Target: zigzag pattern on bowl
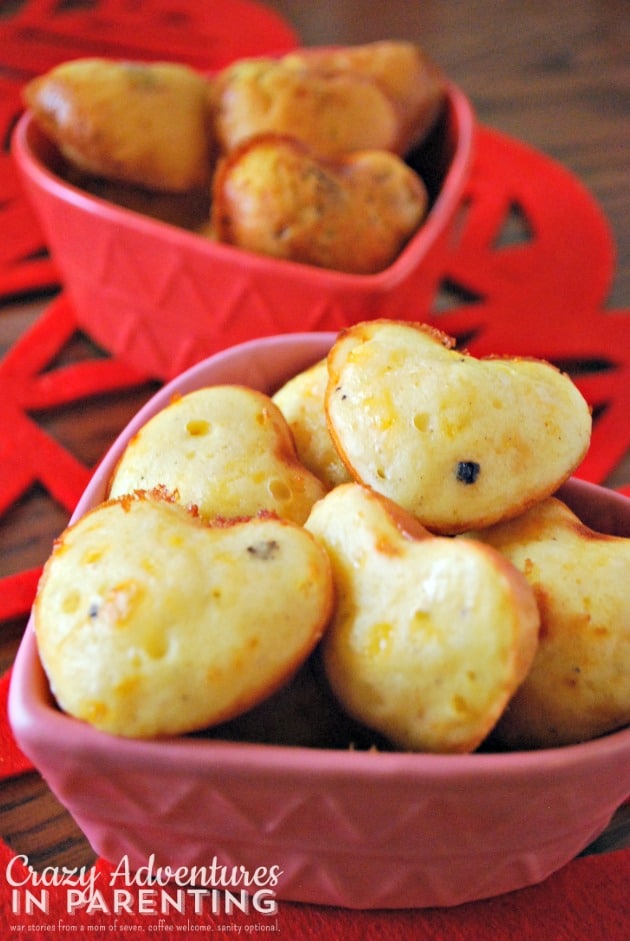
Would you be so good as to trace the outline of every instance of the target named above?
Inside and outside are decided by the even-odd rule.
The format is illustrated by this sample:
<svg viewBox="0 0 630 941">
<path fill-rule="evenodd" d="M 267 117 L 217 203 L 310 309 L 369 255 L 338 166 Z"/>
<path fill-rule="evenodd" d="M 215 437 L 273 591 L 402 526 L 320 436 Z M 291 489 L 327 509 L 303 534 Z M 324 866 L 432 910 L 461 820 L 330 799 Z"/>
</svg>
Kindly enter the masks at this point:
<svg viewBox="0 0 630 941">
<path fill-rule="evenodd" d="M 491 854 L 479 865 L 479 843 L 467 843 L 456 856 L 447 856 L 459 865 L 465 859 L 467 876 L 454 883 L 449 876 L 448 866 L 436 865 L 436 845 L 431 843 L 411 857 L 387 852 L 374 853 L 364 846 L 362 853 L 357 846 L 347 846 L 322 822 L 329 844 L 318 848 L 293 840 L 287 844 L 253 833 L 238 839 L 227 834 L 216 836 L 204 827 L 203 815 L 199 815 L 197 832 L 169 832 L 172 847 L 166 855 L 157 854 L 156 865 L 210 865 L 209 846 L 222 865 L 238 869 L 242 866 L 252 871 L 261 866 L 278 866 L 283 871 L 275 893 L 280 900 L 329 904 L 352 908 L 392 908 L 458 904 L 537 883 L 568 862 L 605 828 L 609 820 L 598 820 L 577 840 L 574 833 L 555 840 L 553 847 L 537 845 L 533 839 L 531 847 L 508 853 Z M 156 823 L 156 818 L 142 826 L 112 826 L 112 820 L 84 817 L 79 820 L 99 854 L 115 864 L 126 854 L 135 866 L 145 865 L 163 839 L 163 824 Z"/>
<path fill-rule="evenodd" d="M 455 904 L 536 883 L 569 861 L 607 826 L 611 813 L 587 813 L 578 794 L 561 808 L 542 791 L 525 796 L 522 815 L 508 814 L 498 793 L 495 814 L 476 815 L 472 795 L 469 815 L 462 815 L 462 787 L 442 788 L 440 793 L 412 797 L 410 784 L 393 782 L 381 814 L 367 813 L 352 784 L 344 781 L 335 791 L 312 775 L 310 783 L 279 789 L 273 779 L 229 774 L 217 784 L 215 772 L 179 780 L 176 774 L 163 774 L 163 787 L 155 790 L 152 771 L 125 771 L 114 766 L 109 777 L 97 776 L 89 763 L 79 758 L 60 768 L 52 785 L 62 802 L 68 802 L 76 819 L 98 853 L 115 864 L 127 853 L 133 866 L 142 866 L 153 853 L 158 865 L 208 866 L 214 853 L 222 865 L 239 867 L 278 866 L 284 871 L 276 893 L 280 899 L 358 907 L 399 907 Z M 501 846 L 513 845 L 514 852 L 485 852 L 483 865 L 475 865 L 489 830 Z M 455 881 L 451 880 L 448 861 L 466 873 Z M 554 826 L 551 840 L 544 819 Z M 528 822 L 533 818 L 539 822 L 534 830 Z M 461 826 L 452 828 L 455 817 Z"/>
</svg>

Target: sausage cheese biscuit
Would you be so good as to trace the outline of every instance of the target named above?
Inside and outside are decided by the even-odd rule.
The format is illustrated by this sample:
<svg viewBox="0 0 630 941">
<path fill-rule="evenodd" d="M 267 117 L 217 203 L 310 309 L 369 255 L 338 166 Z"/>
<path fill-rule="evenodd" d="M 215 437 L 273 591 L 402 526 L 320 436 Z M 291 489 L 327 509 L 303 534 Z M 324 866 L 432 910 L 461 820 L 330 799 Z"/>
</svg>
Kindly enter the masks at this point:
<svg viewBox="0 0 630 941">
<path fill-rule="evenodd" d="M 587 403 L 569 377 L 549 363 L 528 358 L 489 357 L 480 359 L 456 349 L 452 338 L 426 325 L 382 320 L 355 325 L 341 333 L 328 355 L 329 380 L 326 395 L 326 412 L 335 447 L 355 479 L 392 499 L 418 518 L 429 530 L 448 534 L 477 529 L 519 514 L 550 494 L 567 479 L 583 458 L 590 444 L 591 416 Z"/>
<path fill-rule="evenodd" d="M 266 394 L 243 386 L 227 385 L 202 388 L 174 400 L 145 424 L 128 444 L 113 474 L 109 490 L 110 498 L 136 491 L 162 488 L 185 506 L 194 506 L 205 518 L 253 516 L 262 511 L 274 512 L 281 517 L 304 523 L 312 504 L 327 491 L 325 485 L 301 464 L 297 457 L 291 432 L 281 412 Z"/>
<path fill-rule="evenodd" d="M 541 615 L 540 642 L 533 665 L 497 727 L 495 738 L 512 748 L 551 747 L 585 741 L 630 723 L 630 539 L 593 532 L 562 501 L 552 496 L 517 518 L 472 535 L 500 551 L 525 575 L 535 594 Z"/>
<path fill-rule="evenodd" d="M 381 496 L 354 483 L 340 485 L 314 506 L 306 526 L 325 546 L 330 555 L 337 600 L 332 620 L 322 642 L 324 667 L 333 692 L 350 715 L 383 735 L 399 749 L 458 754 L 475 750 L 489 734 L 530 667 L 537 646 L 539 617 L 534 595 L 525 578 L 502 555 L 479 542 L 432 536 L 412 517 Z"/>
<path fill-rule="evenodd" d="M 259 518 L 212 526 L 179 505 L 153 495 L 136 495 L 101 504 L 67 529 L 57 541 L 40 580 L 34 608 L 35 628 L 39 651 L 54 694 L 62 710 L 102 730 L 129 738 L 183 734 L 231 719 L 270 696 L 297 671 L 321 637 L 330 614 L 332 598 L 330 563 L 324 550 L 304 528 L 276 518 Z"/>
</svg>

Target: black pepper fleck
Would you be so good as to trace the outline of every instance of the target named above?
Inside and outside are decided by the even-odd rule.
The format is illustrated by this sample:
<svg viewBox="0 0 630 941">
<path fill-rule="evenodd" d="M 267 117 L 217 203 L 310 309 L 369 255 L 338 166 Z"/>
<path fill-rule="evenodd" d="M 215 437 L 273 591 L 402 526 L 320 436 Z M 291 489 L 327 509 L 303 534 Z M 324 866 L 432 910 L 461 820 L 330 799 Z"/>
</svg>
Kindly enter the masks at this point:
<svg viewBox="0 0 630 941">
<path fill-rule="evenodd" d="M 457 480 L 467 485 L 470 485 L 475 483 L 480 473 L 480 464 L 474 461 L 460 461 L 457 465 L 456 476 Z"/>
<path fill-rule="evenodd" d="M 268 540 L 256 543 L 247 547 L 247 551 L 250 555 L 263 560 L 267 560 L 272 558 L 279 552 L 280 548 L 279 543 L 275 540 Z"/>
</svg>

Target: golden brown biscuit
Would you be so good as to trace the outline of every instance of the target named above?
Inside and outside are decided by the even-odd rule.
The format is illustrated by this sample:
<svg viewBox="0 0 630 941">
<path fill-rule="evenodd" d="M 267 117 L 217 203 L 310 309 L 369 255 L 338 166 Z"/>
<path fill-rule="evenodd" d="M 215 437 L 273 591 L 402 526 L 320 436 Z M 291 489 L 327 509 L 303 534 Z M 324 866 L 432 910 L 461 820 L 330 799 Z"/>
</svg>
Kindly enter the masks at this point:
<svg viewBox="0 0 630 941">
<path fill-rule="evenodd" d="M 102 730 L 122 736 L 137 737 L 181 734 L 229 719 L 266 698 L 290 678 L 318 642 L 330 614 L 332 594 L 330 567 L 326 553 L 302 527 L 269 517 L 211 527 L 176 503 L 138 495 L 98 506 L 63 533 L 45 567 L 34 607 L 36 642 L 53 691 L 62 709 Z"/>
<path fill-rule="evenodd" d="M 350 480 L 350 475 L 334 446 L 327 425 L 324 405 L 325 393 L 328 380 L 327 361 L 324 359 L 292 378 L 273 395 L 272 399 L 282 412 L 291 429 L 300 461 L 313 473 L 328 486 L 332 487 Z"/>
<path fill-rule="evenodd" d="M 418 45 L 411 42 L 391 40 L 383 40 L 362 45 L 330 48 L 310 48 L 286 55 L 284 61 L 327 72 L 349 72 L 367 77 L 376 82 L 395 104 L 399 120 L 399 124 L 394 151 L 402 155 L 421 142 L 435 124 L 445 97 L 445 78 L 442 71 Z"/>
<path fill-rule="evenodd" d="M 210 186 L 214 147 L 207 81 L 187 66 L 169 63 L 145 64 L 90 58 L 65 62 L 27 84 L 24 91 L 25 101 L 39 123 L 70 163 L 84 172 L 111 180 L 163 192 L 181 192 Z"/>
<path fill-rule="evenodd" d="M 328 355 L 329 381 L 326 398 L 328 422 L 336 448 L 355 479 L 389 497 L 417 517 L 429 530 L 447 534 L 478 528 L 515 516 L 553 492 L 579 465 L 590 443 L 591 417 L 587 403 L 569 377 L 544 361 L 519 358 L 476 358 L 454 348 L 454 340 L 424 325 L 381 320 L 357 325 L 342 332 Z"/>
<path fill-rule="evenodd" d="M 299 462 L 289 428 L 279 409 L 266 394 L 241 386 L 225 385 L 200 389 L 174 400 L 145 424 L 128 444 L 113 474 L 108 496 L 116 497 L 139 490 L 163 489 L 184 505 L 196 507 L 204 518 L 253 516 L 262 511 L 275 512 L 278 516 L 301 523 L 306 519 L 313 503 L 326 492 L 324 485 Z"/>
<path fill-rule="evenodd" d="M 332 621 L 322 642 L 324 663 L 333 692 L 350 715 L 386 736 L 396 747 L 413 750 L 460 753 L 472 751 L 486 738 L 531 665 L 537 642 L 539 617 L 534 596 L 523 576 L 497 552 L 478 542 L 431 536 L 416 520 L 380 496 L 354 483 L 338 486 L 314 506 L 306 526 L 325 546 L 331 558 L 337 601 Z"/>
<path fill-rule="evenodd" d="M 541 616 L 540 643 L 531 670 L 500 721 L 494 737 L 511 748 L 541 748 L 582 742 L 630 723 L 630 539 L 599 534 L 586 527 L 566 505 L 556 498 L 549 498 L 516 519 L 471 535 L 496 548 L 521 570 L 534 590 Z"/>
<path fill-rule="evenodd" d="M 394 149 L 399 131 L 396 107 L 387 94 L 370 78 L 345 71 L 333 72 L 313 71 L 296 62 L 290 64 L 281 59 L 260 58 L 240 60 L 229 66 L 215 78 L 214 89 L 215 125 L 220 148 L 225 152 L 229 152 L 253 137 L 268 133 L 294 136 L 322 156 L 337 156 L 358 150 L 373 149 Z"/>
<path fill-rule="evenodd" d="M 219 240 L 256 253 L 355 274 L 371 274 L 382 270 L 392 263 L 424 219 L 428 204 L 426 189 L 418 176 L 398 157 L 384 151 L 364 151 L 333 161 L 325 161 L 293 138 L 268 135 L 252 139 L 222 160 L 215 175 L 213 190 L 212 224 Z"/>
</svg>

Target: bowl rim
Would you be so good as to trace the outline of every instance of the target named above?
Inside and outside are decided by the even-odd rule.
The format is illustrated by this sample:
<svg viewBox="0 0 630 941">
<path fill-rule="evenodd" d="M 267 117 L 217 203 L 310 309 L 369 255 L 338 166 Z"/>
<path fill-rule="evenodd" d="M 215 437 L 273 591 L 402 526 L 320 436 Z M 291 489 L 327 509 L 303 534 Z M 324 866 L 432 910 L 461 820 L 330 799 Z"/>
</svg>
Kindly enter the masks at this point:
<svg viewBox="0 0 630 941">
<path fill-rule="evenodd" d="M 38 653 L 32 613 L 13 666 L 9 695 L 9 718 L 17 739 L 26 753 L 50 747 L 52 742 L 71 744 L 73 753 L 121 765 L 159 769 L 167 775 L 179 766 L 194 774 L 208 773 L 208 762 L 237 774 L 261 774 L 314 771 L 339 779 L 424 778 L 442 781 L 446 775 L 454 783 L 482 779 L 507 781 L 525 776 L 532 780 L 552 774 L 566 773 L 630 753 L 630 726 L 578 744 L 520 751 L 478 752 L 462 755 L 400 752 L 377 752 L 292 745 L 276 745 L 183 736 L 154 739 L 131 739 L 107 734 L 56 709 Z M 128 441 L 144 423 L 173 397 L 204 385 L 222 382 L 215 374 L 226 366 L 229 371 L 251 365 L 254 352 L 263 364 L 271 350 L 278 354 L 287 351 L 307 364 L 312 363 L 328 349 L 339 331 L 283 334 L 238 343 L 199 362 L 160 388 L 142 407 L 119 434 L 95 470 L 70 519 L 71 523 L 100 502 L 108 476 Z M 578 497 L 599 495 L 623 510 L 630 521 L 630 500 L 619 493 L 573 477 L 561 487 Z M 204 378 L 209 369 L 216 376 Z"/>
<path fill-rule="evenodd" d="M 37 650 L 34 628 L 30 619 L 13 668 L 9 693 L 9 715 L 18 743 L 25 742 L 25 753 L 32 747 L 48 748 L 56 741 L 59 748 L 71 746 L 74 759 L 99 759 L 115 766 L 149 770 L 167 775 L 177 774 L 179 769 L 195 775 L 207 774 L 209 765 L 243 776 L 273 774 L 279 769 L 292 774 L 315 771 L 325 776 L 362 782 L 383 779 L 448 779 L 454 784 L 462 784 L 473 779 L 507 783 L 525 776 L 532 781 L 546 778 L 551 774 L 568 774 L 594 763 L 607 762 L 630 752 L 630 726 L 583 743 L 544 749 L 513 752 L 476 752 L 465 755 L 398 752 L 382 752 L 267 744 L 183 736 L 158 739 L 133 739 L 110 735 L 59 711 L 54 705 Z"/>
<path fill-rule="evenodd" d="M 145 235 L 162 232 L 182 250 L 191 249 L 228 261 L 245 263 L 251 271 L 275 272 L 280 279 L 289 272 L 298 273 L 300 278 L 319 286 L 329 283 L 331 287 L 351 285 L 355 288 L 370 290 L 384 282 L 404 280 L 415 266 L 418 254 L 421 258 L 448 224 L 454 204 L 460 196 L 462 185 L 472 164 L 475 129 L 475 114 L 470 100 L 458 86 L 449 80 L 446 84 L 445 106 L 453 126 L 455 143 L 454 151 L 441 188 L 425 220 L 389 266 L 373 274 L 358 274 L 328 269 L 293 261 L 269 257 L 230 245 L 209 240 L 191 231 L 118 205 L 65 181 L 44 163 L 33 145 L 33 137 L 49 141 L 38 126 L 31 110 L 26 108 L 20 116 L 12 133 L 10 144 L 11 152 L 20 170 L 37 188 L 56 200 L 70 205 L 86 214 L 116 225 L 123 219 L 127 227 Z"/>
</svg>

